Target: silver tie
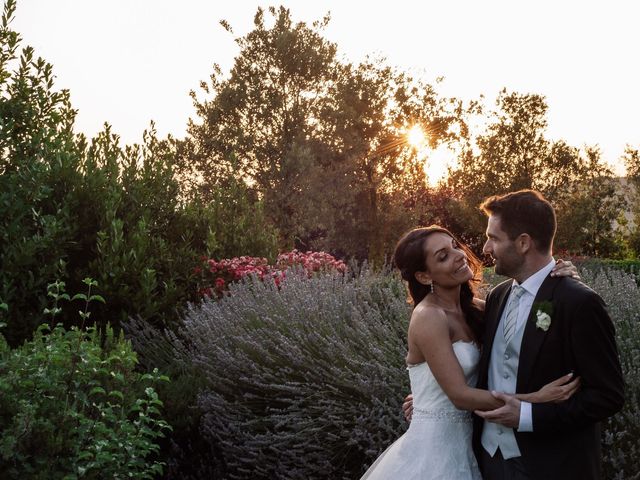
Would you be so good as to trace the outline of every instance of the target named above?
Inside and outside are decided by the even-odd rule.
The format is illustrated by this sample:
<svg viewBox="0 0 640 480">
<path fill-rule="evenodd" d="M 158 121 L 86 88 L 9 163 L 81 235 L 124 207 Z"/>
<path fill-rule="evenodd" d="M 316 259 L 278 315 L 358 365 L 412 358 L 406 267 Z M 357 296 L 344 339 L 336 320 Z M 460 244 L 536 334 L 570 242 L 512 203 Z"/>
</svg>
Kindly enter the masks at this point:
<svg viewBox="0 0 640 480">
<path fill-rule="evenodd" d="M 516 329 L 519 303 L 520 298 L 526 291 L 522 286 L 514 285 L 512 289 L 506 310 L 505 318 L 503 326 L 503 330 L 505 341 L 508 344 Z"/>
</svg>

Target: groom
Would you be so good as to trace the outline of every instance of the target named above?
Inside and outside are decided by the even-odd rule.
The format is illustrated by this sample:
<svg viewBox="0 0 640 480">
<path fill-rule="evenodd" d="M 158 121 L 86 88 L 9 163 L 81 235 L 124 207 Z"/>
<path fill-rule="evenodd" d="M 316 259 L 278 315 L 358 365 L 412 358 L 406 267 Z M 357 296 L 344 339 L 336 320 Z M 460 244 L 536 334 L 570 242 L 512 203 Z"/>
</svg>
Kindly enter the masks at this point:
<svg viewBox="0 0 640 480">
<path fill-rule="evenodd" d="M 555 213 L 550 203 L 537 191 L 523 190 L 486 199 L 480 207 L 488 217 L 487 238 L 483 251 L 495 259 L 495 272 L 511 278 L 493 289 L 487 297 L 485 312 L 486 326 L 479 368 L 478 387 L 500 392 L 529 393 L 570 372 L 581 378 L 581 387 L 572 397 L 559 403 L 531 404 L 519 401 L 513 396 L 496 393 L 505 403 L 503 407 L 487 412 L 476 412 L 474 428 L 474 447 L 484 478 L 493 480 L 512 479 L 596 479 L 601 477 L 600 422 L 620 410 L 623 404 L 623 380 L 616 347 L 613 324 L 600 297 L 585 285 L 569 277 L 553 277 L 549 275 L 553 265 L 552 244 L 556 229 Z"/>
</svg>

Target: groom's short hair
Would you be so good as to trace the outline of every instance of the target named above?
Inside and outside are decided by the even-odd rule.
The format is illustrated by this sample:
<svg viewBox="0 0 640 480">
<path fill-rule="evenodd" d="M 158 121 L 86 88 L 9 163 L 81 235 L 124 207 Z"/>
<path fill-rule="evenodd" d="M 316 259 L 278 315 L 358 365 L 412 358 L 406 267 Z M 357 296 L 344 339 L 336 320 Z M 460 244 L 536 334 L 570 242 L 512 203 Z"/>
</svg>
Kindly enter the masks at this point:
<svg viewBox="0 0 640 480">
<path fill-rule="evenodd" d="M 526 233 L 533 239 L 538 251 L 545 252 L 550 250 L 557 227 L 555 211 L 550 202 L 545 199 L 542 194 L 534 190 L 521 190 L 503 195 L 489 197 L 480 205 L 480 209 L 488 216 L 492 215 L 500 218 L 501 226 L 511 240 L 515 240 L 519 235 Z"/>
</svg>

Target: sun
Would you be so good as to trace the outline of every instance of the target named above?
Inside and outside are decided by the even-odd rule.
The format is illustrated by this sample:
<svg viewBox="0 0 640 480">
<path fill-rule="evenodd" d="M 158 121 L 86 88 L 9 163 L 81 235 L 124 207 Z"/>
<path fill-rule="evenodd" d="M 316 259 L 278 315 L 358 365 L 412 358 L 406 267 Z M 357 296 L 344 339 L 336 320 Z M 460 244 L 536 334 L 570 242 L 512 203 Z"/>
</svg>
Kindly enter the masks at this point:
<svg viewBox="0 0 640 480">
<path fill-rule="evenodd" d="M 407 139 L 407 143 L 414 148 L 419 149 L 425 145 L 426 139 L 426 135 L 422 129 L 419 125 L 415 125 L 408 130 L 406 135 Z"/>
<path fill-rule="evenodd" d="M 434 149 L 428 145 L 427 136 L 422 128 L 417 124 L 406 131 L 406 143 L 414 149 L 417 158 L 424 162 L 423 168 L 426 175 L 428 184 L 432 186 L 436 186 L 440 182 L 446 179 L 449 167 L 454 166 L 455 162 L 454 152 L 449 149 L 446 144 L 442 144 Z"/>
<path fill-rule="evenodd" d="M 448 172 L 448 168 L 454 166 L 455 160 L 452 152 L 444 143 L 437 148 L 429 151 L 425 157 L 424 170 L 427 176 L 427 181 L 431 186 L 435 186 L 437 183 L 446 179 Z"/>
</svg>

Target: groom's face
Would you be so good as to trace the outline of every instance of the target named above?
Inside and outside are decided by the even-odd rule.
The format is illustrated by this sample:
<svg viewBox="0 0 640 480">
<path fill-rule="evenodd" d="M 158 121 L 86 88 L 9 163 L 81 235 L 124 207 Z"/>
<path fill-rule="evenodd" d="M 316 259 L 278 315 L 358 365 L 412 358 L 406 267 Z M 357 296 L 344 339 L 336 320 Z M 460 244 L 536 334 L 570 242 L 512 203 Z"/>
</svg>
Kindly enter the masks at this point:
<svg viewBox="0 0 640 480">
<path fill-rule="evenodd" d="M 483 253 L 488 254 L 494 259 L 495 265 L 495 272 L 500 275 L 504 275 L 513 278 L 520 269 L 523 263 L 523 258 L 517 250 L 515 241 L 510 239 L 506 232 L 502 229 L 500 217 L 491 215 L 488 220 L 488 224 L 486 232 L 487 239 L 483 248 Z"/>
</svg>

